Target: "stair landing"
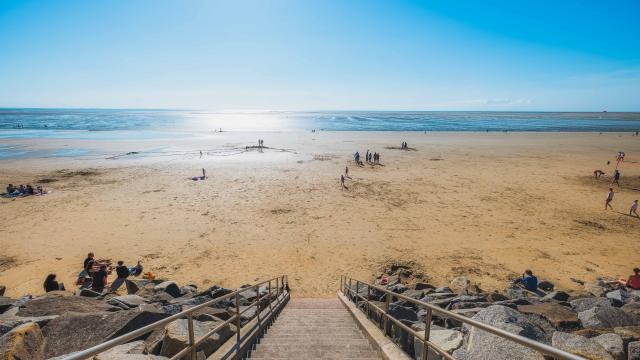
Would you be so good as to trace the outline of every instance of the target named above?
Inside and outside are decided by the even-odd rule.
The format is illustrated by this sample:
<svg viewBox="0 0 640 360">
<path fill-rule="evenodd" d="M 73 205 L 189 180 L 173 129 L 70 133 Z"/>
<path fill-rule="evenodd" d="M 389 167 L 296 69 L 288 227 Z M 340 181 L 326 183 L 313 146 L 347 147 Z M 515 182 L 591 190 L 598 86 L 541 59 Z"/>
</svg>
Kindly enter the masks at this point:
<svg viewBox="0 0 640 360">
<path fill-rule="evenodd" d="M 343 360 L 352 359 L 367 360 L 382 359 L 378 352 L 372 347 L 351 316 L 338 299 L 291 299 L 287 305 L 250 355 L 250 359 L 338 359 Z"/>
</svg>

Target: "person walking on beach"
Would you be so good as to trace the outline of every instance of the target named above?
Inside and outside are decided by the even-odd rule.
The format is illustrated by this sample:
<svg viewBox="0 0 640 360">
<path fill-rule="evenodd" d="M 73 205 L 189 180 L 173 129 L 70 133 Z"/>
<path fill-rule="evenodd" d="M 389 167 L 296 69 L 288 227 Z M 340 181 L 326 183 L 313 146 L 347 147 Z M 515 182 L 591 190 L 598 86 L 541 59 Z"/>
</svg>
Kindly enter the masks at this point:
<svg viewBox="0 0 640 360">
<path fill-rule="evenodd" d="M 203 154 L 202 150 L 200 150 L 200 158 L 202 158 Z"/>
<path fill-rule="evenodd" d="M 345 183 L 345 179 L 344 175 L 341 175 L 341 186 L 343 190 L 346 188 Z"/>
<path fill-rule="evenodd" d="M 618 187 L 620 187 L 619 180 L 621 175 L 619 171 L 619 170 L 616 169 L 614 172 L 613 179 L 611 185 L 615 184 L 613 183 L 617 184 Z"/>
<path fill-rule="evenodd" d="M 345 177 L 349 177 L 349 169 L 347 165 L 345 168 Z"/>
<path fill-rule="evenodd" d="M 368 163 L 370 160 L 370 154 L 368 149 L 367 148 L 365 156 L 365 159 Z"/>
<path fill-rule="evenodd" d="M 629 215 L 635 214 L 636 217 L 640 217 L 637 212 L 638 206 L 638 200 L 634 200 L 630 208 Z"/>
<path fill-rule="evenodd" d="M 202 180 L 205 180 L 206 178 L 206 171 L 203 167 L 202 170 L 202 174 L 203 174 L 202 176 Z"/>
<path fill-rule="evenodd" d="M 609 188 L 609 190 L 605 203 L 605 210 L 609 209 L 610 207 L 613 211 L 613 207 L 611 205 L 611 203 L 614 197 L 614 193 L 613 188 Z"/>
</svg>

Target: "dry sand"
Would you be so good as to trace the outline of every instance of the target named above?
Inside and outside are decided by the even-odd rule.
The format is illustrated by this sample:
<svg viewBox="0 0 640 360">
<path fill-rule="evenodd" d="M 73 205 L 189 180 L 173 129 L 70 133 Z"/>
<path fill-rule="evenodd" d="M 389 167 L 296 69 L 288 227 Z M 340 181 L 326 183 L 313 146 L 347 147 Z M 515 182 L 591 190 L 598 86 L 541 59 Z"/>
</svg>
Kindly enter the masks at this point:
<svg viewBox="0 0 640 360">
<path fill-rule="evenodd" d="M 640 138 L 625 134 L 541 133 L 387 133 L 383 132 L 253 133 L 211 133 L 188 139 L 107 142 L 74 140 L 2 140 L 38 148 L 64 146 L 92 148 L 104 155 L 79 158 L 43 158 L 0 161 L 0 184 L 34 183 L 47 178 L 51 195 L 0 201 L 0 284 L 6 285 L 9 297 L 39 292 L 46 273 L 54 272 L 67 284 L 72 284 L 87 252 L 132 264 L 142 258 L 146 270 L 183 282 L 194 281 L 201 286 L 216 284 L 233 287 L 280 274 L 288 274 L 295 296 L 330 297 L 335 293 L 341 273 L 370 281 L 387 261 L 414 261 L 433 284 L 445 284 L 455 275 L 466 275 L 486 290 L 503 289 L 508 279 L 528 268 L 568 290 L 582 287 L 570 278 L 587 281 L 600 276 L 627 276 L 632 267 L 640 265 L 640 219 L 626 215 L 632 201 L 640 196 L 640 162 Z M 610 179 L 594 180 L 591 172 L 600 168 L 610 176 L 619 150 L 629 154 L 622 168 L 623 186 L 615 196 L 613 212 L 602 210 Z M 356 167 L 352 160 L 353 151 L 381 151 L 383 166 Z M 127 156 L 107 160 L 108 155 L 163 148 L 150 156 Z M 262 137 L 266 146 L 284 150 L 242 151 L 245 146 L 255 144 Z M 341 190 L 338 178 L 348 164 L 352 179 L 347 179 L 348 190 Z M 406 140 L 416 151 L 385 149 Z M 204 166 L 210 178 L 203 182 L 190 181 L 187 177 L 199 175 Z M 197 153 L 201 148 L 207 153 L 201 159 Z"/>
</svg>

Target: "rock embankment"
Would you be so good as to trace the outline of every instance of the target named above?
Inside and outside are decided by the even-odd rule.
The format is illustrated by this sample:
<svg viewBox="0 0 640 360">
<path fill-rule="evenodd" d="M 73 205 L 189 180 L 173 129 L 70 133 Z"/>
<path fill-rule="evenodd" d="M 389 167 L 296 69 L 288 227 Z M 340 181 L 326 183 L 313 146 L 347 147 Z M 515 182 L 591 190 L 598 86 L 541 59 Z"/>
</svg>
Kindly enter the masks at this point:
<svg viewBox="0 0 640 360">
<path fill-rule="evenodd" d="M 172 281 L 152 281 L 140 280 L 134 282 L 135 294 L 121 295 L 111 293 L 103 295 L 84 290 L 73 293 L 61 291 L 54 291 L 38 297 L 29 295 L 16 299 L 0 296 L 0 359 L 31 359 L 35 360 L 57 358 L 94 346 L 195 306 L 227 294 L 233 291 L 219 286 L 213 286 L 203 290 L 192 284 L 182 286 Z M 131 342 L 114 348 L 95 357 L 102 360 L 128 359 L 132 360 L 147 359 L 167 359 L 184 349 L 188 343 L 188 320 L 180 319 Z M 198 310 L 194 314 L 194 332 L 197 339 L 218 326 L 235 313 L 235 299 L 225 300 Z M 236 332 L 236 326 L 229 324 L 198 346 L 199 358 L 209 356 Z M 252 288 L 240 295 L 241 310 L 253 303 L 259 294 Z M 275 287 L 270 294 L 266 287 L 259 288 L 262 307 L 275 295 Z M 256 312 L 254 307 L 243 314 L 241 318 L 242 325 L 251 320 Z"/>
<path fill-rule="evenodd" d="M 485 292 L 465 277 L 456 277 L 448 286 L 438 287 L 425 282 L 407 281 L 402 268 L 390 268 L 375 280 L 375 284 L 399 294 L 437 306 L 455 313 L 590 359 L 623 360 L 640 360 L 640 291 L 612 288 L 602 281 L 586 284 L 583 292 L 565 292 L 557 289 L 548 281 L 539 282 L 544 292 L 536 294 L 517 287 L 509 287 L 502 292 Z M 504 359 L 545 360 L 542 355 L 526 347 L 434 313 L 433 317 L 430 339 L 458 359 L 464 360 L 481 359 Z M 424 331 L 426 311 L 409 301 L 393 298 L 389 308 L 389 313 L 404 324 L 419 332 Z M 421 359 L 422 345 L 416 338 L 396 326 L 391 326 L 389 333 L 404 350 L 417 359 Z M 357 290 L 353 281 L 350 289 L 371 300 L 382 309 L 386 307 L 384 294 L 374 289 L 369 290 L 362 283 Z M 430 353 L 428 359 L 440 359 L 435 353 Z M 365 303 L 360 301 L 360 308 L 366 312 Z M 381 322 L 380 316 L 372 313 L 372 317 Z"/>
</svg>

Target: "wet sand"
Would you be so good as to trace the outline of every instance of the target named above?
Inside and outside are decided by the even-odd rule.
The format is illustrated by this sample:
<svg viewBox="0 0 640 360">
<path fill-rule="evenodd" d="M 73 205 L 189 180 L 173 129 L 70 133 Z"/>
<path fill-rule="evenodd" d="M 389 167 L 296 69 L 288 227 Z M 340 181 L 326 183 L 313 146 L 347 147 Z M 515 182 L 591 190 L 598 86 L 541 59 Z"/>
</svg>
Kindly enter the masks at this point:
<svg viewBox="0 0 640 360">
<path fill-rule="evenodd" d="M 51 193 L 42 197 L 0 199 L 0 284 L 7 286 L 7 296 L 41 293 L 45 274 L 54 271 L 67 286 L 73 283 L 88 250 L 99 256 L 132 264 L 139 259 L 159 277 L 232 287 L 281 274 L 288 274 L 294 296 L 330 297 L 335 293 L 341 273 L 370 281 L 388 261 L 413 261 L 432 283 L 444 286 L 453 276 L 466 275 L 486 290 L 502 289 L 510 278 L 528 268 L 562 288 L 577 290 L 582 287 L 572 279 L 588 281 L 600 276 L 625 276 L 640 263 L 640 219 L 627 216 L 632 201 L 640 196 L 640 163 L 640 138 L 625 134 L 557 133 L 440 133 L 338 132 L 258 133 L 210 133 L 190 139 L 130 141 L 46 140 L 3 140 L 3 144 L 22 144 L 38 150 L 61 146 L 93 149 L 96 153 L 85 157 L 0 160 L 0 184 L 36 183 L 44 178 Z M 612 175 L 618 150 L 628 153 L 622 168 L 622 184 L 613 202 L 614 211 L 603 211 L 610 178 L 592 179 L 595 168 Z M 355 166 L 352 155 L 358 149 L 362 155 L 368 149 L 382 153 L 382 166 Z M 351 169 L 346 191 L 341 189 L 339 179 L 346 165 Z M 266 150 L 244 148 L 256 144 L 258 138 L 265 139 Z M 207 169 L 207 181 L 192 181 L 188 178 L 200 175 L 203 167 Z M 393 149 L 405 140 L 414 151 Z"/>
</svg>

